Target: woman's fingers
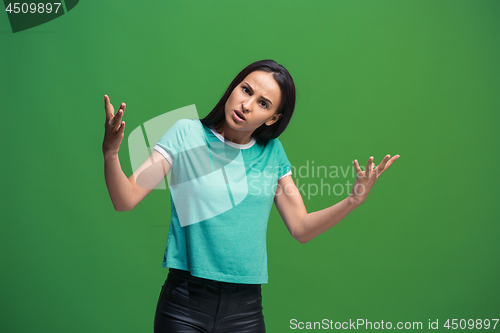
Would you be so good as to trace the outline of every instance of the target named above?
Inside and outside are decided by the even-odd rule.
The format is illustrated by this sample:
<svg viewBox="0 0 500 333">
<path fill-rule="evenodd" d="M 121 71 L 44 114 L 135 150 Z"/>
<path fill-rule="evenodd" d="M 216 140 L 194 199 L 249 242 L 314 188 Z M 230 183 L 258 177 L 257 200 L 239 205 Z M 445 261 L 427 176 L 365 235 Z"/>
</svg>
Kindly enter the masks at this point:
<svg viewBox="0 0 500 333">
<path fill-rule="evenodd" d="M 377 177 L 383 172 L 390 157 L 390 155 L 386 155 L 383 159 L 381 163 L 375 168 L 376 174 Z"/>
<path fill-rule="evenodd" d="M 109 98 L 106 94 L 104 97 L 105 103 L 106 118 L 105 125 L 105 133 L 103 141 L 102 149 L 104 154 L 111 153 L 117 153 L 122 141 L 125 128 L 125 123 L 122 119 L 126 106 L 123 102 L 115 115 L 114 110 Z"/>
<path fill-rule="evenodd" d="M 387 163 L 384 169 L 384 171 L 388 169 L 400 156 L 401 155 L 396 155 L 392 157 Z"/>
<path fill-rule="evenodd" d="M 372 176 L 372 171 L 375 171 L 375 177 L 377 178 L 395 162 L 401 155 L 396 155 L 391 158 L 390 159 L 390 155 L 386 155 L 378 166 L 375 167 L 375 165 L 373 162 L 374 158 L 372 155 L 368 160 L 364 174 L 360 167 L 358 161 L 354 159 L 354 167 L 356 172 L 359 177 L 363 177 L 366 174 L 369 178 L 371 174 Z"/>
<path fill-rule="evenodd" d="M 118 130 L 121 124 L 122 119 L 125 107 L 125 103 L 122 103 L 122 104 L 120 108 L 117 112 L 113 119 L 113 129 Z"/>
<path fill-rule="evenodd" d="M 366 173 L 365 174 L 369 176 L 370 176 L 373 168 L 374 162 L 373 164 L 373 159 L 374 159 L 372 155 L 368 160 L 367 162 L 366 169 L 365 168 Z"/>
<path fill-rule="evenodd" d="M 386 158 L 383 159 L 387 161 L 383 164 L 379 165 L 384 167 L 378 171 L 378 176 L 379 176 L 391 166 L 394 162 L 395 161 L 400 157 L 400 155 L 396 155 L 391 158 L 390 159 L 390 155 L 387 155 Z"/>
<path fill-rule="evenodd" d="M 124 112 L 126 108 L 126 104 L 124 103 L 121 104 L 119 109 L 115 115 L 114 112 L 114 108 L 110 102 L 109 96 L 105 95 L 104 98 L 105 102 L 106 122 L 108 124 L 116 131 L 120 129 L 122 117 Z"/>
<path fill-rule="evenodd" d="M 362 171 L 360 168 L 359 164 L 357 160 L 354 160 L 354 166 L 356 173 L 359 177 L 362 177 L 363 176 Z"/>
<path fill-rule="evenodd" d="M 110 102 L 109 97 L 106 95 L 104 95 L 105 106 L 106 118 L 106 122 L 108 122 L 112 117 L 113 119 L 114 113 L 114 109 Z"/>
</svg>

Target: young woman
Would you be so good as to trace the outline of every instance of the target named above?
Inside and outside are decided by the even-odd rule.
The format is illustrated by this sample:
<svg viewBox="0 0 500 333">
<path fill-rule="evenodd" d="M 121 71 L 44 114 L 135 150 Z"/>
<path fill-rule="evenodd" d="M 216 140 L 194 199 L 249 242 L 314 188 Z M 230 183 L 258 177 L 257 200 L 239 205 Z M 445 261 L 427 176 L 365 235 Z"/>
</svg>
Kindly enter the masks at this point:
<svg viewBox="0 0 500 333">
<path fill-rule="evenodd" d="M 295 102 L 295 87 L 291 76 L 284 67 L 271 60 L 262 60 L 249 65 L 236 76 L 216 106 L 203 120 L 184 119 L 175 123 L 156 144 L 150 158 L 128 178 L 121 169 L 117 153 L 123 138 L 125 125 L 122 119 L 126 106 L 122 103 L 116 115 L 109 99 L 105 94 L 106 119 L 103 146 L 106 184 L 113 204 L 117 211 L 131 210 L 170 172 L 171 209 L 172 213 L 163 266 L 170 269 L 160 294 L 155 315 L 154 332 L 266 332 L 262 311 L 261 283 L 268 283 L 267 268 L 266 237 L 267 223 L 273 201 L 290 233 L 299 243 L 305 243 L 332 227 L 365 201 L 375 181 L 399 156 L 386 155 L 376 168 L 373 162 L 373 156 L 369 158 L 364 173 L 355 159 L 354 164 L 357 175 L 351 194 L 337 204 L 316 212 L 307 213 L 301 196 L 291 177 L 291 165 L 278 138 L 288 125 L 293 113 Z"/>
</svg>

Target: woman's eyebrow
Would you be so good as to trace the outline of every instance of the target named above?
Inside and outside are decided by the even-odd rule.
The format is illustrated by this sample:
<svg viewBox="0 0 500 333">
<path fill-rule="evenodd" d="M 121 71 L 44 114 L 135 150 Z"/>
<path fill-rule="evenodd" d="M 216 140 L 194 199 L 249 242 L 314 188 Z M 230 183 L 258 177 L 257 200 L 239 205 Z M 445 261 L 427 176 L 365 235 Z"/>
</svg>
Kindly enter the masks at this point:
<svg viewBox="0 0 500 333">
<path fill-rule="evenodd" d="M 273 105 L 273 103 L 268 99 L 262 96 L 262 100 L 263 99 L 270 104 Z"/>
<path fill-rule="evenodd" d="M 244 84 L 248 86 L 249 90 L 250 89 L 253 93 L 254 91 L 250 84 L 245 81 L 243 81 Z M 263 96 L 261 96 L 262 98 L 263 99 L 270 104 L 273 105 L 273 103 L 267 98 Z"/>
</svg>

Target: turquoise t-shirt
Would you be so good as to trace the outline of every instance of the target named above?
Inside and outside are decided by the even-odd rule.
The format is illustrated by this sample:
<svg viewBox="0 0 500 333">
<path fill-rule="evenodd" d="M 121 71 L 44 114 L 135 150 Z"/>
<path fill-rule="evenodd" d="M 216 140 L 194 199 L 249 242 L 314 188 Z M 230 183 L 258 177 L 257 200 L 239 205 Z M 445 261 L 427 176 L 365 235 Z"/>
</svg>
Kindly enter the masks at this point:
<svg viewBox="0 0 500 333">
<path fill-rule="evenodd" d="M 291 174 L 291 165 L 278 138 L 269 141 L 266 145 L 257 143 L 254 138 L 247 144 L 239 144 L 226 140 L 212 128 L 205 127 L 198 119 L 193 120 L 183 119 L 176 122 L 155 145 L 154 149 L 161 153 L 172 166 L 169 183 L 171 203 L 171 216 L 170 227 L 162 266 L 190 271 L 193 276 L 225 282 L 259 284 L 268 283 L 266 236 L 269 216 L 278 184 L 277 180 Z"/>
</svg>

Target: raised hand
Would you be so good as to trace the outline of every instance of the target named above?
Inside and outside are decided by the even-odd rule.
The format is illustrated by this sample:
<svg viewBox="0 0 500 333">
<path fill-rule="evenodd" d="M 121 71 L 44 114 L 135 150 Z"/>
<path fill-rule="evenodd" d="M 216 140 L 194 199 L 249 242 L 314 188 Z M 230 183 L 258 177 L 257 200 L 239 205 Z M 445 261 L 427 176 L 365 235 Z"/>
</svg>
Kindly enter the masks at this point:
<svg viewBox="0 0 500 333">
<path fill-rule="evenodd" d="M 105 133 L 102 146 L 103 153 L 104 155 L 113 154 L 117 154 L 123 138 L 124 134 L 125 122 L 121 120 L 126 107 L 125 103 L 122 103 L 119 110 L 114 115 L 114 109 L 107 95 L 104 96 L 106 117 L 105 124 Z"/>
<path fill-rule="evenodd" d="M 386 155 L 380 164 L 376 168 L 373 162 L 374 159 L 373 156 L 368 159 L 367 165 L 365 171 L 362 171 L 357 160 L 354 160 L 354 167 L 356 171 L 357 175 L 356 180 L 353 186 L 350 196 L 354 199 L 356 203 L 360 204 L 364 202 L 373 185 L 383 172 L 387 170 L 401 155 L 396 155 L 391 158 L 390 159 L 390 155 Z"/>
</svg>

